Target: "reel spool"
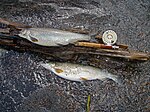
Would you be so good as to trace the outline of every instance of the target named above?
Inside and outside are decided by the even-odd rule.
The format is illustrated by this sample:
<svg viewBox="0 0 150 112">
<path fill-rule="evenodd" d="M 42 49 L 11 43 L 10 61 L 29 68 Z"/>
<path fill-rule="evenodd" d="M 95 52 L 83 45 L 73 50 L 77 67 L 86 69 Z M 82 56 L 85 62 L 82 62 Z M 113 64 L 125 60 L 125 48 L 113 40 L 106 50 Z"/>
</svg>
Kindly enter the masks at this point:
<svg viewBox="0 0 150 112">
<path fill-rule="evenodd" d="M 102 39 L 104 43 L 104 44 L 109 45 L 114 45 L 116 43 L 117 39 L 117 34 L 112 30 L 108 30 L 104 32 L 102 38 Z"/>
</svg>

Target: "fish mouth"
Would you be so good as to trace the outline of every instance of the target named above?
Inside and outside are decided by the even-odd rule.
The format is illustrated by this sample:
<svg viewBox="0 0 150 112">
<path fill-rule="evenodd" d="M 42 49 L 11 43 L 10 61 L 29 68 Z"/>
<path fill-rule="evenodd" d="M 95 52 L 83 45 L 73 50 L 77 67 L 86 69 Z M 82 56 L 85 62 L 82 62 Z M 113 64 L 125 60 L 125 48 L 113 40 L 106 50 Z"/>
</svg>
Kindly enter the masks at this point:
<svg viewBox="0 0 150 112">
<path fill-rule="evenodd" d="M 44 64 L 46 63 L 40 63 L 40 65 L 49 70 L 53 70 L 55 66 L 55 63 L 51 63 L 53 64 L 49 63 Z"/>
<path fill-rule="evenodd" d="M 21 37 L 26 38 L 27 38 L 30 33 L 30 31 L 26 29 L 22 29 L 19 33 L 18 35 Z"/>
<path fill-rule="evenodd" d="M 27 30 L 23 29 L 19 32 L 18 36 L 19 34 L 19 36 L 24 38 L 26 35 L 26 31 Z"/>
</svg>

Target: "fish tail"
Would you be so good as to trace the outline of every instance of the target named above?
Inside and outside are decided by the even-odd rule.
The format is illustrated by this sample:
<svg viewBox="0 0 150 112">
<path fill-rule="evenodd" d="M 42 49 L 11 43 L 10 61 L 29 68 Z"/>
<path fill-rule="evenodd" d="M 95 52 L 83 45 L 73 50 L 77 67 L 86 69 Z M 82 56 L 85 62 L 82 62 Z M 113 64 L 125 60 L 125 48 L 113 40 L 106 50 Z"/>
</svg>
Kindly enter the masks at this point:
<svg viewBox="0 0 150 112">
<path fill-rule="evenodd" d="M 122 85 L 123 81 L 121 77 L 116 75 L 114 75 L 110 73 L 108 73 L 108 77 L 106 77 L 114 81 L 120 85 Z"/>
</svg>

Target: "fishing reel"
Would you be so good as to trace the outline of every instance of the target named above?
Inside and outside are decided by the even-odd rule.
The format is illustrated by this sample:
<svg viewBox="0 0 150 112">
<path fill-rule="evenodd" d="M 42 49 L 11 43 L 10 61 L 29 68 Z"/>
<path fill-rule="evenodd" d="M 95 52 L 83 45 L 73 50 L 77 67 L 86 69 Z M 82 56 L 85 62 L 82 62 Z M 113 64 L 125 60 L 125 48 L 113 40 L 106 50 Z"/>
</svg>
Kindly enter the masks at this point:
<svg viewBox="0 0 150 112">
<path fill-rule="evenodd" d="M 111 46 L 115 44 L 117 40 L 117 34 L 112 30 L 108 30 L 104 32 L 102 36 L 102 40 L 104 44 L 109 45 Z"/>
</svg>

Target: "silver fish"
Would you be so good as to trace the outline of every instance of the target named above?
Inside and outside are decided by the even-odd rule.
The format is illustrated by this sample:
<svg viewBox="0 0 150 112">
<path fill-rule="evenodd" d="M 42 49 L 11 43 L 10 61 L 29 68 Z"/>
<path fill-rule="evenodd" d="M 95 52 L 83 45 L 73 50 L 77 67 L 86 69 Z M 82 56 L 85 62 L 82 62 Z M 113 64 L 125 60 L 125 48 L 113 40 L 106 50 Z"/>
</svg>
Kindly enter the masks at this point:
<svg viewBox="0 0 150 112">
<path fill-rule="evenodd" d="M 45 68 L 51 71 L 57 75 L 65 79 L 73 81 L 80 81 L 78 82 L 89 80 L 95 80 L 97 79 L 102 80 L 107 79 L 105 78 L 111 79 L 119 84 L 118 76 L 112 74 L 107 72 L 108 71 L 103 71 L 97 68 L 90 66 L 86 66 L 78 64 L 67 63 L 63 63 L 55 62 L 57 63 L 51 62 L 49 63 L 45 63 L 47 64 L 42 63 L 41 65 Z"/>
<path fill-rule="evenodd" d="M 66 31 L 54 29 L 46 28 L 26 28 L 19 32 L 21 33 L 17 34 L 21 37 L 26 39 L 36 44 L 44 46 L 59 46 L 60 44 L 62 45 L 66 45 L 70 43 L 73 43 L 80 40 L 90 40 L 91 38 L 90 36 L 83 34 L 74 33 Z"/>
</svg>

